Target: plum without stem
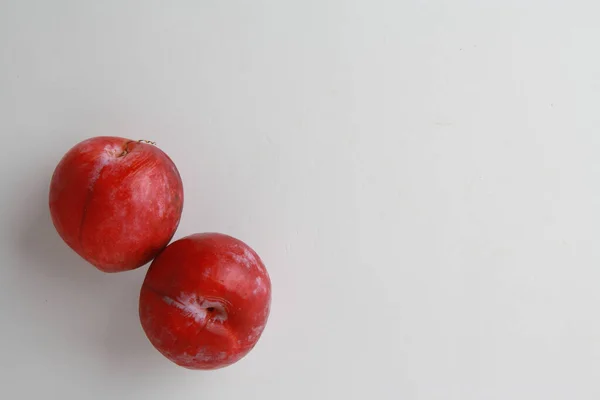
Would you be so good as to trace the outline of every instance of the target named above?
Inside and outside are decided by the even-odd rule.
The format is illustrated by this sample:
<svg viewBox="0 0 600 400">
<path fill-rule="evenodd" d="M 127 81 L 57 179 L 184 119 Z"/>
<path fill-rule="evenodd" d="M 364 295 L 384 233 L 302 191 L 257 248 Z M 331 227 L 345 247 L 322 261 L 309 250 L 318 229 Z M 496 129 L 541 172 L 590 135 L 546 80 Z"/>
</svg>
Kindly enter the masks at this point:
<svg viewBox="0 0 600 400">
<path fill-rule="evenodd" d="M 141 290 L 139 310 L 142 327 L 150 341 L 164 356 L 178 365 L 191 369 L 215 369 L 229 365 L 241 359 L 254 347 L 262 333 L 269 315 L 271 296 L 271 284 L 269 276 L 260 258 L 248 245 L 230 236 L 216 233 L 205 233 L 188 236 L 169 245 L 154 261 L 148 271 Z"/>
</svg>

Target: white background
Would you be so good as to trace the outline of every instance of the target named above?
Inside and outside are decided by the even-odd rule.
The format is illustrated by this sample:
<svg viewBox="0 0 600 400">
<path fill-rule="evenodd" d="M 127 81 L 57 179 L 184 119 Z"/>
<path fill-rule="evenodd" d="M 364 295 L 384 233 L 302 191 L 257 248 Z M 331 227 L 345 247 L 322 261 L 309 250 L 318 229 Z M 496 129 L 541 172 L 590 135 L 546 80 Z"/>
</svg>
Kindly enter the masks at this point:
<svg viewBox="0 0 600 400">
<path fill-rule="evenodd" d="M 0 213 L 0 397 L 4 399 L 290 399 L 513 400 L 600 399 L 600 34 L 598 1 L 368 0 L 143 1 L 5 0 L 0 1 L 0 134 L 2 138 Z M 50 223 L 46 196 L 52 171 L 63 154 L 77 142 L 97 134 L 153 140 L 175 160 L 185 182 L 185 209 L 177 237 L 201 231 L 221 231 L 248 241 L 265 260 L 273 280 L 273 307 L 268 327 L 254 352 L 234 366 L 210 373 L 176 368 L 152 348 L 140 328 L 136 302 L 145 269 L 105 276 L 81 260 L 63 244 Z"/>
</svg>

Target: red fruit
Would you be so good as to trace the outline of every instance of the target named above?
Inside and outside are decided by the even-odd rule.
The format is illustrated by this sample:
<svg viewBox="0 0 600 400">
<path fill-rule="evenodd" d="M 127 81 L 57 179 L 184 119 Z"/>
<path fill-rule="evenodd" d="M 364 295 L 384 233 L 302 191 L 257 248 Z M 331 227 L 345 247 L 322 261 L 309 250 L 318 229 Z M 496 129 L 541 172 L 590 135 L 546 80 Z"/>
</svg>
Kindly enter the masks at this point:
<svg viewBox="0 0 600 400">
<path fill-rule="evenodd" d="M 170 241 L 179 223 L 183 204 L 183 189 L 180 175 L 170 158 L 154 145 L 117 137 L 95 137 L 80 143 L 67 152 L 54 171 L 50 187 L 49 204 L 54 226 L 64 241 L 82 257 L 102 271 L 115 272 L 134 269 L 152 260 Z"/>
<path fill-rule="evenodd" d="M 151 343 L 166 357 L 178 365 L 192 369 L 217 369 L 231 364 L 242 358 L 254 347 L 262 333 L 269 314 L 271 294 L 270 278 L 259 256 L 246 244 L 230 236 L 214 233 L 192 235 L 172 243 L 155 259 L 149 269 L 141 290 L 139 311 L 142 326 Z"/>
</svg>

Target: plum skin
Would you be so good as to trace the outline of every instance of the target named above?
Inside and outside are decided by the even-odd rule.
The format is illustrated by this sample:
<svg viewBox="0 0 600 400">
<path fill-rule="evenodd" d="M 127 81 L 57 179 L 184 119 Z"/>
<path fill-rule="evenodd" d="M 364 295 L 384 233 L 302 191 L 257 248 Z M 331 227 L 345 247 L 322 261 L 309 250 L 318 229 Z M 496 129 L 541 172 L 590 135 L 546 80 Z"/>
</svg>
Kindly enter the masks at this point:
<svg viewBox="0 0 600 400">
<path fill-rule="evenodd" d="M 56 167 L 51 180 L 49 195 L 49 205 L 52 221 L 58 233 L 70 248 L 102 272 L 118 272 L 138 268 L 152 260 L 171 240 L 179 223 L 183 207 L 183 187 L 180 175 L 172 160 L 157 147 L 151 144 L 124 138 L 107 136 L 91 138 L 79 143 L 67 152 Z"/>
<path fill-rule="evenodd" d="M 139 313 L 142 326 L 148 338 L 157 350 L 174 363 L 185 368 L 207 370 L 221 368 L 237 362 L 254 348 L 264 329 L 270 312 L 271 296 L 271 280 L 261 258 L 245 243 L 233 237 L 218 233 L 203 233 L 189 236 L 170 244 L 153 262 L 148 271 L 140 293 Z"/>
</svg>

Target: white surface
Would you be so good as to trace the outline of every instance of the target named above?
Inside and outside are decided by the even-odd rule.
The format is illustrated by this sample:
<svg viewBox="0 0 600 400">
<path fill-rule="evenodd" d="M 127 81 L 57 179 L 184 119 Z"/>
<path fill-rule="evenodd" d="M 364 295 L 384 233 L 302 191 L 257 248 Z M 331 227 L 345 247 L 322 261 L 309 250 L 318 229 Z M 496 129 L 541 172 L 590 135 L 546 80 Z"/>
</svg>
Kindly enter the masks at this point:
<svg viewBox="0 0 600 400">
<path fill-rule="evenodd" d="M 0 131 L 4 139 L 0 207 L 1 398 L 122 399 L 339 399 L 467 400 L 598 399 L 600 395 L 600 72 L 598 3 L 590 1 L 359 1 L 58 1 L 0 0 Z M 49 223 L 46 192 L 52 170 L 64 152 L 79 140 L 96 135 L 116 135 L 154 140 L 175 160 L 185 181 L 185 210 L 177 237 L 200 231 L 223 231 L 248 241 L 266 261 L 275 287 L 269 326 L 256 349 L 238 365 L 211 373 L 187 371 L 172 365 L 152 348 L 138 325 L 137 296 L 146 268 L 118 275 L 103 275 L 84 263 L 62 243 Z"/>
</svg>

